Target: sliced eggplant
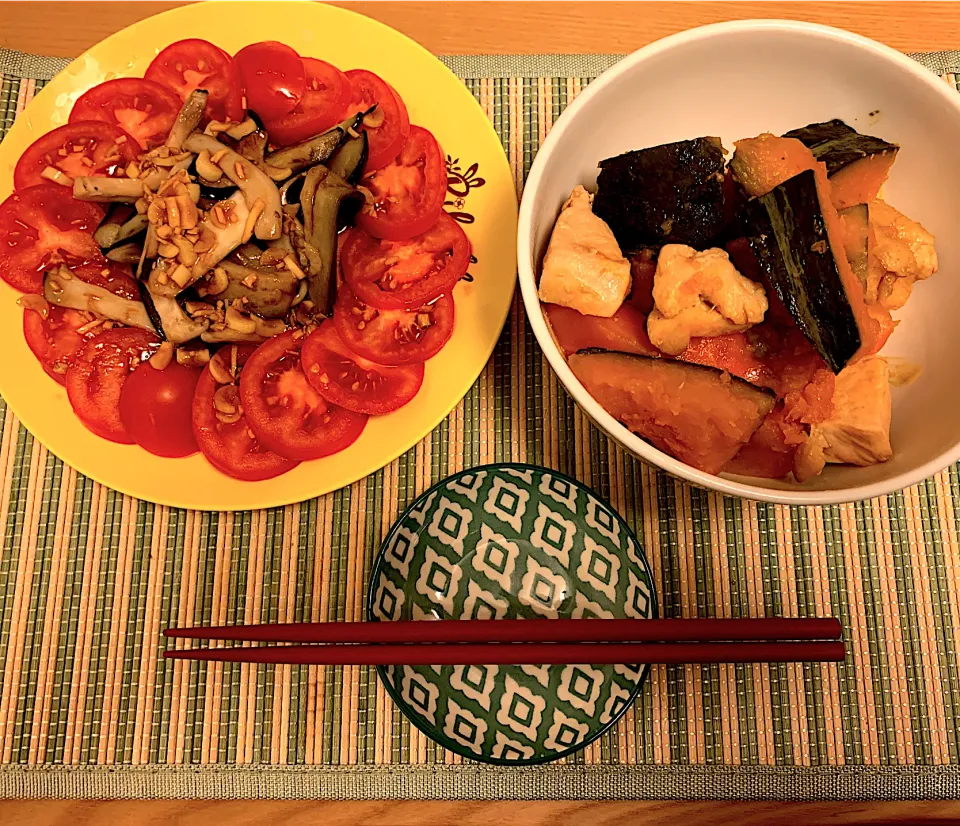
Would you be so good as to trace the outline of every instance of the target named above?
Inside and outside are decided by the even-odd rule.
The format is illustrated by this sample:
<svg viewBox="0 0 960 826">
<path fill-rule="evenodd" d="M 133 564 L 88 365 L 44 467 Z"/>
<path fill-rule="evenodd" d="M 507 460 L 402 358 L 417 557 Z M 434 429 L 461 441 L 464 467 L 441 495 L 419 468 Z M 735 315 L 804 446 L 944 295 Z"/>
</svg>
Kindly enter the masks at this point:
<svg viewBox="0 0 960 826">
<path fill-rule="evenodd" d="M 227 328 L 221 331 L 205 331 L 200 337 L 202 341 L 212 344 L 225 343 L 261 343 L 266 340 L 266 337 L 255 333 L 247 333 Z"/>
<path fill-rule="evenodd" d="M 91 312 L 101 317 L 127 325 L 141 328 L 152 332 L 156 330 L 143 303 L 139 301 L 123 298 L 101 287 L 87 283 L 76 277 L 65 266 L 48 271 L 44 277 L 43 288 L 44 298 L 52 304 L 66 308 Z"/>
<path fill-rule="evenodd" d="M 330 160 L 328 168 L 343 178 L 352 185 L 356 185 L 360 181 L 368 156 L 369 141 L 366 130 L 361 130 L 357 137 L 351 137 L 341 145 Z"/>
<path fill-rule="evenodd" d="M 140 281 L 139 286 L 142 300 L 155 329 L 162 338 L 175 344 L 181 344 L 199 337 L 209 326 L 209 321 L 192 319 L 183 309 L 175 298 L 153 294 L 146 283 Z"/>
<path fill-rule="evenodd" d="M 302 171 L 286 181 L 280 187 L 281 203 L 284 207 L 294 205 L 299 207 L 301 194 L 306 175 L 306 171 Z"/>
<path fill-rule="evenodd" d="M 135 242 L 120 244 L 104 252 L 106 259 L 116 262 L 133 266 L 137 266 L 143 254 L 143 247 L 139 244 Z"/>
<path fill-rule="evenodd" d="M 310 169 L 306 176 L 300 199 L 304 217 L 304 232 L 306 241 L 315 249 L 319 257 L 318 266 L 308 272 L 310 298 L 321 313 L 328 315 L 332 312 L 336 289 L 337 236 L 342 217 L 355 215 L 364 202 L 363 196 L 339 175 L 318 164 Z"/>
<path fill-rule="evenodd" d="M 228 285 L 225 290 L 212 296 L 218 300 L 226 300 L 243 299 L 248 310 L 265 318 L 283 318 L 293 305 L 298 292 L 299 282 L 296 276 L 286 270 L 255 268 L 224 260 L 220 265 L 228 276 Z"/>
<path fill-rule="evenodd" d="M 265 128 L 259 117 L 253 111 L 248 111 L 248 115 L 255 125 L 255 129 L 240 139 L 237 144 L 236 149 L 238 153 L 258 166 L 262 167 L 268 143 L 268 136 Z"/>
<path fill-rule="evenodd" d="M 125 204 L 114 204 L 108 210 L 103 220 L 94 234 L 94 239 L 102 249 L 108 249 L 114 246 L 117 242 L 121 227 L 131 218 L 131 214 L 135 214 L 133 208 Z"/>
<path fill-rule="evenodd" d="M 143 184 L 139 180 L 127 178 L 114 178 L 98 176 L 79 176 L 74 179 L 73 196 L 78 200 L 102 203 L 134 203 L 144 195 Z"/>
<path fill-rule="evenodd" d="M 197 89 L 190 93 L 184 102 L 165 143 L 167 147 L 177 152 L 181 150 L 184 142 L 199 125 L 203 117 L 207 104 L 208 94 L 207 90 Z"/>
<path fill-rule="evenodd" d="M 257 238 L 263 240 L 274 240 L 282 234 L 282 213 L 280 195 L 276 185 L 258 166 L 223 144 L 211 136 L 195 132 L 184 142 L 188 150 L 199 154 L 205 150 L 211 153 L 211 158 L 222 152 L 217 164 L 223 172 L 242 192 L 249 208 L 253 209 L 259 205 L 261 211 L 254 227 L 254 233 Z"/>
<path fill-rule="evenodd" d="M 297 144 L 282 148 L 266 156 L 265 163 L 276 169 L 288 169 L 291 173 L 295 173 L 319 163 L 324 163 L 330 159 L 347 137 L 359 133 L 364 113 L 357 113 L 336 126 L 319 135 Z"/>
<path fill-rule="evenodd" d="M 114 245 L 118 245 L 130 241 L 146 231 L 149 223 L 147 216 L 138 213 L 135 214 L 121 226 L 114 241 Z"/>
</svg>

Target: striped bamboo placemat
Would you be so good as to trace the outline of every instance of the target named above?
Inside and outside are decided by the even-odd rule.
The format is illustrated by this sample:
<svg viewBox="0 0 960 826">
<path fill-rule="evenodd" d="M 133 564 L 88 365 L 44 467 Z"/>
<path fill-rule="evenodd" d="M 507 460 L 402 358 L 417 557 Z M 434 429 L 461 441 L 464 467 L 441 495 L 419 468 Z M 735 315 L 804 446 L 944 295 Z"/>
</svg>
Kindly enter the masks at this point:
<svg viewBox="0 0 960 826">
<path fill-rule="evenodd" d="M 209 514 L 160 507 L 125 497 L 88 480 L 47 453 L 0 402 L 0 524 L 4 529 L 0 572 L 0 796 L 178 797 L 759 798 L 960 797 L 960 689 L 956 637 L 960 625 L 959 482 L 957 466 L 885 499 L 825 508 L 792 508 L 743 502 L 689 487 L 627 457 L 578 414 L 538 351 L 517 301 L 493 359 L 461 404 L 429 437 L 385 469 L 331 496 L 267 511 Z M 168 663 L 159 658 L 159 630 L 172 624 L 362 619 L 366 579 L 380 541 L 402 508 L 434 481 L 465 467 L 496 460 L 527 461 L 563 470 L 594 487 L 622 513 L 647 547 L 666 616 L 837 615 L 848 632 L 849 657 L 840 665 L 655 667 L 640 699 L 615 729 L 567 762 L 531 769 L 501 769 L 471 764 L 425 740 L 394 708 L 372 669 Z M 446 58 L 474 92 L 504 142 L 519 189 L 539 144 L 562 109 L 615 55 Z M 5 128 L 63 61 L 0 51 L 0 128 Z M 956 87 L 958 54 L 918 56 Z"/>
</svg>

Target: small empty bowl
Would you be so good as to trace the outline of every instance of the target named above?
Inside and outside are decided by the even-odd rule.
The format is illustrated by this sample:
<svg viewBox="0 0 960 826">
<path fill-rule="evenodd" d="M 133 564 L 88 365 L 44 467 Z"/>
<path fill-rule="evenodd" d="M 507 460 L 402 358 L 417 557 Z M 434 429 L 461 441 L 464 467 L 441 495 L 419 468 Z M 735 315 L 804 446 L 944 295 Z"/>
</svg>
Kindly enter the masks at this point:
<svg viewBox="0 0 960 826">
<path fill-rule="evenodd" d="M 471 469 L 447 478 L 419 497 L 395 524 L 383 545 L 372 570 L 368 598 L 367 619 L 384 621 L 413 620 L 547 618 L 653 618 L 657 611 L 652 575 L 640 543 L 620 516 L 587 487 L 557 472 L 519 464 L 497 464 Z M 377 669 L 390 695 L 410 721 L 428 737 L 464 757 L 505 766 L 543 763 L 571 754 L 593 741 L 621 717 L 639 692 L 648 669 L 646 665 L 545 665 L 501 666 L 478 664 L 459 666 L 381 666 Z"/>
</svg>

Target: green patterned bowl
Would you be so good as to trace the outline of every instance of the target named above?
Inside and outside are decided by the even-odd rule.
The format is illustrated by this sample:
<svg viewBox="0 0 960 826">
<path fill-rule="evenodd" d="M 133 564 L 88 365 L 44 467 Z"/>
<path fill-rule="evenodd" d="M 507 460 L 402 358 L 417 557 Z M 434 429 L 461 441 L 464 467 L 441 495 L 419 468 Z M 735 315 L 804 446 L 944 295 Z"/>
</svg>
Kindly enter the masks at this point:
<svg viewBox="0 0 960 826">
<path fill-rule="evenodd" d="M 652 575 L 640 544 L 623 520 L 588 488 L 557 472 L 520 464 L 498 464 L 471 469 L 447 478 L 419 497 L 391 529 L 373 566 L 368 597 L 368 619 L 380 621 L 559 617 L 652 618 L 657 614 Z M 416 727 L 441 745 L 467 758 L 504 765 L 529 765 L 558 759 L 583 748 L 616 722 L 640 692 L 647 665 L 467 666 L 380 666 L 378 672 L 393 700 Z"/>
</svg>

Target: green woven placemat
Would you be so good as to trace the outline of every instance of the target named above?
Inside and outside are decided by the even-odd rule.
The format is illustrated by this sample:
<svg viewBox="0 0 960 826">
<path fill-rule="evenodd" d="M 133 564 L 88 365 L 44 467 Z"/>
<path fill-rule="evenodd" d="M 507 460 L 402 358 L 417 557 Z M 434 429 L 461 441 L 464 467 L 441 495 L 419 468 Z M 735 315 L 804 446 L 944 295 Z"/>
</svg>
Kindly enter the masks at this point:
<svg viewBox="0 0 960 826">
<path fill-rule="evenodd" d="M 827 508 L 793 508 L 742 502 L 691 488 L 624 455 L 579 414 L 544 362 L 517 301 L 492 361 L 458 408 L 424 442 L 370 478 L 321 499 L 267 511 L 209 514 L 158 507 L 120 495 L 81 476 L 47 453 L 0 403 L 0 525 L 4 525 L 0 580 L 0 796 L 370 798 L 954 798 L 960 796 L 960 688 L 955 634 L 960 627 L 959 476 L 955 466 L 910 489 L 873 501 Z M 666 616 L 837 615 L 847 631 L 849 656 L 842 665 L 655 667 L 639 701 L 610 733 L 565 762 L 523 771 L 473 765 L 428 742 L 399 715 L 371 669 L 169 663 L 159 658 L 161 628 L 177 624 L 362 619 L 366 579 L 380 541 L 400 510 L 434 481 L 462 468 L 493 460 L 528 461 L 563 470 L 595 488 L 624 515 L 648 549 Z M 503 142 L 520 183 L 546 131 L 568 102 L 617 56 L 445 57 L 477 97 Z M 38 89 L 66 62 L 0 50 L 0 128 L 5 129 Z M 917 57 L 956 86 L 957 52 Z"/>
</svg>

